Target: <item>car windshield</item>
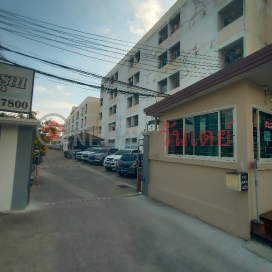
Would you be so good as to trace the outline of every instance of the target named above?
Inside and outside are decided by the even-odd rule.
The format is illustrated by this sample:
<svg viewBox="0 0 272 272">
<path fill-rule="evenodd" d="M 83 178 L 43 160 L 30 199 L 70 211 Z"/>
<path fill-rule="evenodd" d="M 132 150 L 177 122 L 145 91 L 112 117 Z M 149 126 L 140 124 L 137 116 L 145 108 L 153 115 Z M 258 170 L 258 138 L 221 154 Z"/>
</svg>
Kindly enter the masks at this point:
<svg viewBox="0 0 272 272">
<path fill-rule="evenodd" d="M 94 151 L 96 149 L 92 148 L 88 148 L 84 151 Z"/>
<path fill-rule="evenodd" d="M 100 149 L 95 151 L 97 152 L 95 153 L 105 153 L 109 150 L 107 149 Z"/>
<path fill-rule="evenodd" d="M 129 152 L 126 150 L 120 150 L 115 153 L 113 154 L 116 155 L 123 155 Z"/>
<path fill-rule="evenodd" d="M 137 157 L 138 156 L 131 154 L 126 154 L 122 156 L 121 160 L 126 161 L 135 161 Z"/>
</svg>

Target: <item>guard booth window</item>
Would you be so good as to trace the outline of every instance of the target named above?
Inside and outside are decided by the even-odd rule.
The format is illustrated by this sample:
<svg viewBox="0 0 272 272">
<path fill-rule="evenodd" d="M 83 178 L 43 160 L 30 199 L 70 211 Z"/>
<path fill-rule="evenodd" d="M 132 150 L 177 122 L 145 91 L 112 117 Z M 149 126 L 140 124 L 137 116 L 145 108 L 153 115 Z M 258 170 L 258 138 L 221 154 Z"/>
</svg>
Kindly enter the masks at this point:
<svg viewBox="0 0 272 272">
<path fill-rule="evenodd" d="M 272 114 L 267 113 L 257 110 L 258 109 L 253 109 L 253 142 L 254 154 L 254 158 L 259 159 L 263 159 L 272 158 Z"/>
</svg>

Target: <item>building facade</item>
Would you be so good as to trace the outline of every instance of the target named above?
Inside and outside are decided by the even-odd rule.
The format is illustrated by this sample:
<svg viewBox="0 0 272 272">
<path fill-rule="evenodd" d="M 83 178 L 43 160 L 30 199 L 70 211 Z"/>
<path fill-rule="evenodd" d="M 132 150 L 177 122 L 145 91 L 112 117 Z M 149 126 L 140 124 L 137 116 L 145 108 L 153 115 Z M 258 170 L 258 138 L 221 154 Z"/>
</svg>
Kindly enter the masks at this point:
<svg viewBox="0 0 272 272">
<path fill-rule="evenodd" d="M 166 94 L 171 95 L 233 63 L 253 53 L 271 43 L 272 39 L 271 31 L 272 27 L 272 1 L 254 0 L 245 1 L 241 0 L 205 0 L 201 1 L 189 0 L 178 0 L 165 14 L 143 37 L 105 77 L 112 80 L 102 81 L 102 89 L 100 99 L 100 107 L 99 136 L 105 139 L 105 145 L 113 146 L 121 148 L 133 148 L 137 146 L 137 142 L 148 123 L 153 118 L 145 115 L 143 109 L 163 99 L 159 97 L 143 97 L 137 87 L 144 88 Z M 120 87 L 120 81 L 128 84 L 127 90 L 132 91 L 130 95 L 117 94 Z M 103 87 L 107 87 L 107 92 L 103 92 Z"/>
<path fill-rule="evenodd" d="M 158 132 L 149 132 L 149 146 L 148 163 L 149 175 L 144 177 L 147 195 L 233 234 L 248 240 L 252 235 L 251 220 L 257 219 L 254 159 L 257 161 L 258 199 L 259 214 L 261 219 L 263 215 L 272 211 L 272 203 L 271 199 L 272 189 L 271 177 L 272 169 L 272 83 L 271 74 L 272 62 L 272 44 L 232 65 L 184 89 L 185 94 L 181 91 L 145 109 L 147 115 L 161 118 Z M 272 240 L 269 235 L 271 228 L 272 218 L 265 222 L 265 232 L 262 237 Z M 242 181 L 237 178 L 242 173 L 246 178 Z"/>
<path fill-rule="evenodd" d="M 70 136 L 79 134 L 83 132 L 86 132 L 95 136 L 98 136 L 99 132 L 99 116 L 100 102 L 99 98 L 88 97 L 77 107 L 72 107 L 72 111 L 66 121 L 66 126 L 65 131 L 63 134 L 63 139 L 67 139 L 63 141 L 63 146 L 64 150 L 68 150 L 68 140 L 67 140 Z"/>
</svg>

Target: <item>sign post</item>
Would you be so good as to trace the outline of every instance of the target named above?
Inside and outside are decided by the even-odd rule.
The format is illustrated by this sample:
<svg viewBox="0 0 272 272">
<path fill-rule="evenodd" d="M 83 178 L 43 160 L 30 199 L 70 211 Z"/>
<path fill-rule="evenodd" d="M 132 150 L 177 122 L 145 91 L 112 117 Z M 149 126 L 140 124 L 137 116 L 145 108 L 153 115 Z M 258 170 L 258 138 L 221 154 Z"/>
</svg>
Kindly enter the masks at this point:
<svg viewBox="0 0 272 272">
<path fill-rule="evenodd" d="M 34 70 L 24 68 L 17 66 L 0 63 L 0 110 L 4 111 L 20 113 L 27 114 L 31 114 L 32 104 L 33 89 L 34 79 L 34 74 L 35 74 Z"/>
</svg>

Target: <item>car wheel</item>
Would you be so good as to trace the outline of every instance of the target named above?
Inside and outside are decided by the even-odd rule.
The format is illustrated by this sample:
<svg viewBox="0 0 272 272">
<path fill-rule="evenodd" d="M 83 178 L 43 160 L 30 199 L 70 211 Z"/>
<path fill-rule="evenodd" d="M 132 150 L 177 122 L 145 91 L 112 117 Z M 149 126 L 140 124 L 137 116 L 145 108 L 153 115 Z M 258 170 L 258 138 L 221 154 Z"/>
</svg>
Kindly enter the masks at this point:
<svg viewBox="0 0 272 272">
<path fill-rule="evenodd" d="M 100 163 L 103 167 L 104 163 L 105 158 L 102 158 L 101 162 Z"/>
<path fill-rule="evenodd" d="M 119 171 L 119 173 L 118 171 L 119 176 L 124 176 L 124 174 Z"/>
<path fill-rule="evenodd" d="M 110 167 L 106 167 L 104 168 L 108 171 L 111 171 L 113 169 Z"/>
</svg>

